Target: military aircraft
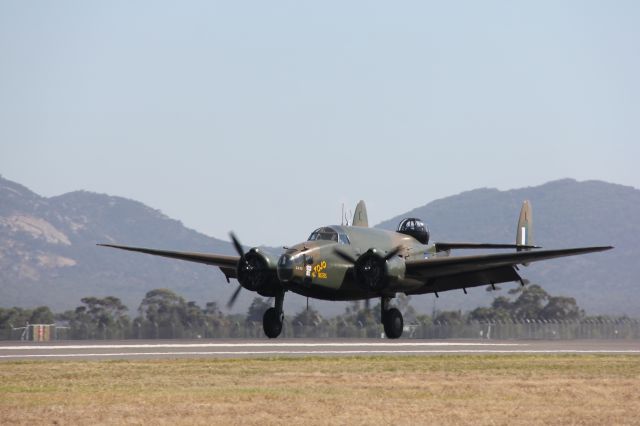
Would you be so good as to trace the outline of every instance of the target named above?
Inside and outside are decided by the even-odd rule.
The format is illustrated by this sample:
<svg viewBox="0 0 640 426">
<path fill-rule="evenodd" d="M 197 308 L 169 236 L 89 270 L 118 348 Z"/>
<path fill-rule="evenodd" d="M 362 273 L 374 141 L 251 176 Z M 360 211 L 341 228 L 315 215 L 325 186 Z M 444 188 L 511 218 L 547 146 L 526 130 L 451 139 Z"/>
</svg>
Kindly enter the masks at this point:
<svg viewBox="0 0 640 426">
<path fill-rule="evenodd" d="M 291 291 L 306 297 L 337 301 L 381 299 L 381 320 L 387 338 L 398 339 L 403 333 L 403 318 L 401 312 L 389 304 L 398 293 L 413 295 L 442 292 L 461 288 L 467 294 L 467 288 L 515 281 L 525 285 L 525 281 L 520 275 L 518 265 L 555 258 L 608 250 L 610 246 L 573 248 L 553 250 L 542 250 L 533 244 L 532 211 L 528 200 L 523 203 L 517 226 L 516 244 L 435 242 L 429 245 L 429 230 L 419 218 L 406 218 L 401 221 L 395 232 L 369 227 L 365 203 L 361 200 L 357 206 L 351 224 L 324 226 L 313 231 L 308 239 L 285 250 L 279 257 L 257 247 L 245 251 L 235 235 L 229 233 L 238 256 L 169 251 L 112 244 L 97 244 L 103 246 L 211 265 L 219 267 L 227 279 L 236 278 L 239 285 L 230 300 L 228 306 L 233 304 L 242 288 L 276 300 L 273 306 L 264 313 L 263 328 L 268 338 L 276 338 L 281 333 L 284 318 L 283 303 L 286 291 Z M 511 249 L 516 251 L 489 254 L 449 256 L 453 249 Z"/>
</svg>

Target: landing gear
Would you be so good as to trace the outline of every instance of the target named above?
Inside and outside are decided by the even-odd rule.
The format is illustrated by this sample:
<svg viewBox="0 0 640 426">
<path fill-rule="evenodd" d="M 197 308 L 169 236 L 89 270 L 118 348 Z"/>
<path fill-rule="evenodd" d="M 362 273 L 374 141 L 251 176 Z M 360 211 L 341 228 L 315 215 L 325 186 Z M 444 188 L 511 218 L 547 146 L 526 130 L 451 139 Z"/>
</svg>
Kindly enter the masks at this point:
<svg viewBox="0 0 640 426">
<path fill-rule="evenodd" d="M 283 322 L 282 314 L 278 314 L 277 310 L 271 306 L 265 313 L 263 317 L 263 328 L 266 336 L 270 338 L 274 338 L 278 337 L 282 330 Z"/>
<path fill-rule="evenodd" d="M 275 338 L 279 336 L 282 330 L 284 317 L 283 308 L 284 292 L 276 296 L 275 307 L 270 308 L 264 313 L 263 320 L 263 328 L 265 335 L 269 338 Z"/>
<path fill-rule="evenodd" d="M 390 339 L 396 339 L 402 336 L 403 329 L 403 318 L 401 313 L 398 309 L 389 307 L 390 298 L 381 298 L 381 319 L 384 327 L 385 335 Z"/>
</svg>

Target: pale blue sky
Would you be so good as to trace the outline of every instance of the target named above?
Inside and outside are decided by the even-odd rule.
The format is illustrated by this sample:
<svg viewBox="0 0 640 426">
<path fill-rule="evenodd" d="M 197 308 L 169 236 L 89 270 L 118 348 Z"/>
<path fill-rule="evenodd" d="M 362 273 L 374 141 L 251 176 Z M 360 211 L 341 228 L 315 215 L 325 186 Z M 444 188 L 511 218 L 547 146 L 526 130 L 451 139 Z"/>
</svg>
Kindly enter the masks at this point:
<svg viewBox="0 0 640 426">
<path fill-rule="evenodd" d="M 263 2 L 58 1 L 52 2 L 0 0 L 0 174 L 49 197 L 80 188 L 138 199 L 204 233 L 226 239 L 228 230 L 235 230 L 245 244 L 288 245 L 304 239 L 315 226 L 339 222 L 342 201 L 352 209 L 360 197 L 366 199 L 373 224 L 443 196 L 485 186 L 503 189 L 540 184 L 556 178 L 598 179 L 640 187 L 640 173 L 636 166 L 640 153 L 640 1 L 418 2 Z"/>
</svg>

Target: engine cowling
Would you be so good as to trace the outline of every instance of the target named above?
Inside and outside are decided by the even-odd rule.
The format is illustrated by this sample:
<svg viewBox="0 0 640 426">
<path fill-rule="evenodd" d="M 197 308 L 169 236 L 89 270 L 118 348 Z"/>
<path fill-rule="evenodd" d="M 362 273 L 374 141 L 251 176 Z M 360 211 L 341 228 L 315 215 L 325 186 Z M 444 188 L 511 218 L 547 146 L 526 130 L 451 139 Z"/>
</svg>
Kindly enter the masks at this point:
<svg viewBox="0 0 640 426">
<path fill-rule="evenodd" d="M 276 259 L 269 254 L 256 248 L 251 248 L 244 256 L 243 260 L 238 263 L 237 270 L 237 278 L 241 286 L 248 290 L 257 292 L 263 296 L 268 297 L 274 296 L 278 291 L 280 286 L 276 271 Z"/>
<path fill-rule="evenodd" d="M 406 270 L 404 259 L 395 255 L 388 260 L 375 249 L 370 249 L 358 258 L 354 266 L 356 282 L 364 289 L 369 291 L 378 292 L 384 290 L 392 283 L 403 278 Z"/>
</svg>

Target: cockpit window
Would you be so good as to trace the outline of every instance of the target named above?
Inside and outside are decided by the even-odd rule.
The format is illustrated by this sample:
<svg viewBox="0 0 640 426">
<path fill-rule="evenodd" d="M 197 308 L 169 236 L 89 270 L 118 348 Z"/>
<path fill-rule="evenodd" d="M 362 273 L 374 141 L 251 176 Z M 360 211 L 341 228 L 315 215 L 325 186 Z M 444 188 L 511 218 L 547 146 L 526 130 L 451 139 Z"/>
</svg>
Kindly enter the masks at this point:
<svg viewBox="0 0 640 426">
<path fill-rule="evenodd" d="M 323 227 L 317 229 L 312 233 L 308 239 L 308 241 L 316 241 L 320 240 L 327 241 L 332 241 L 337 242 L 341 244 L 350 244 L 350 240 L 346 234 L 342 232 L 339 232 L 331 227 Z"/>
<path fill-rule="evenodd" d="M 320 240 L 333 241 L 338 242 L 338 233 L 331 228 L 327 227 L 316 229 L 309 237 L 308 241 L 315 241 Z"/>
<path fill-rule="evenodd" d="M 344 244 L 346 245 L 350 244 L 350 241 L 347 235 L 343 233 L 340 233 L 339 236 L 339 240 L 340 244 Z"/>
<path fill-rule="evenodd" d="M 400 232 L 408 232 L 415 231 L 422 232 L 426 231 L 426 227 L 422 221 L 418 219 L 413 218 L 409 218 L 402 221 L 399 225 L 397 231 Z"/>
</svg>

